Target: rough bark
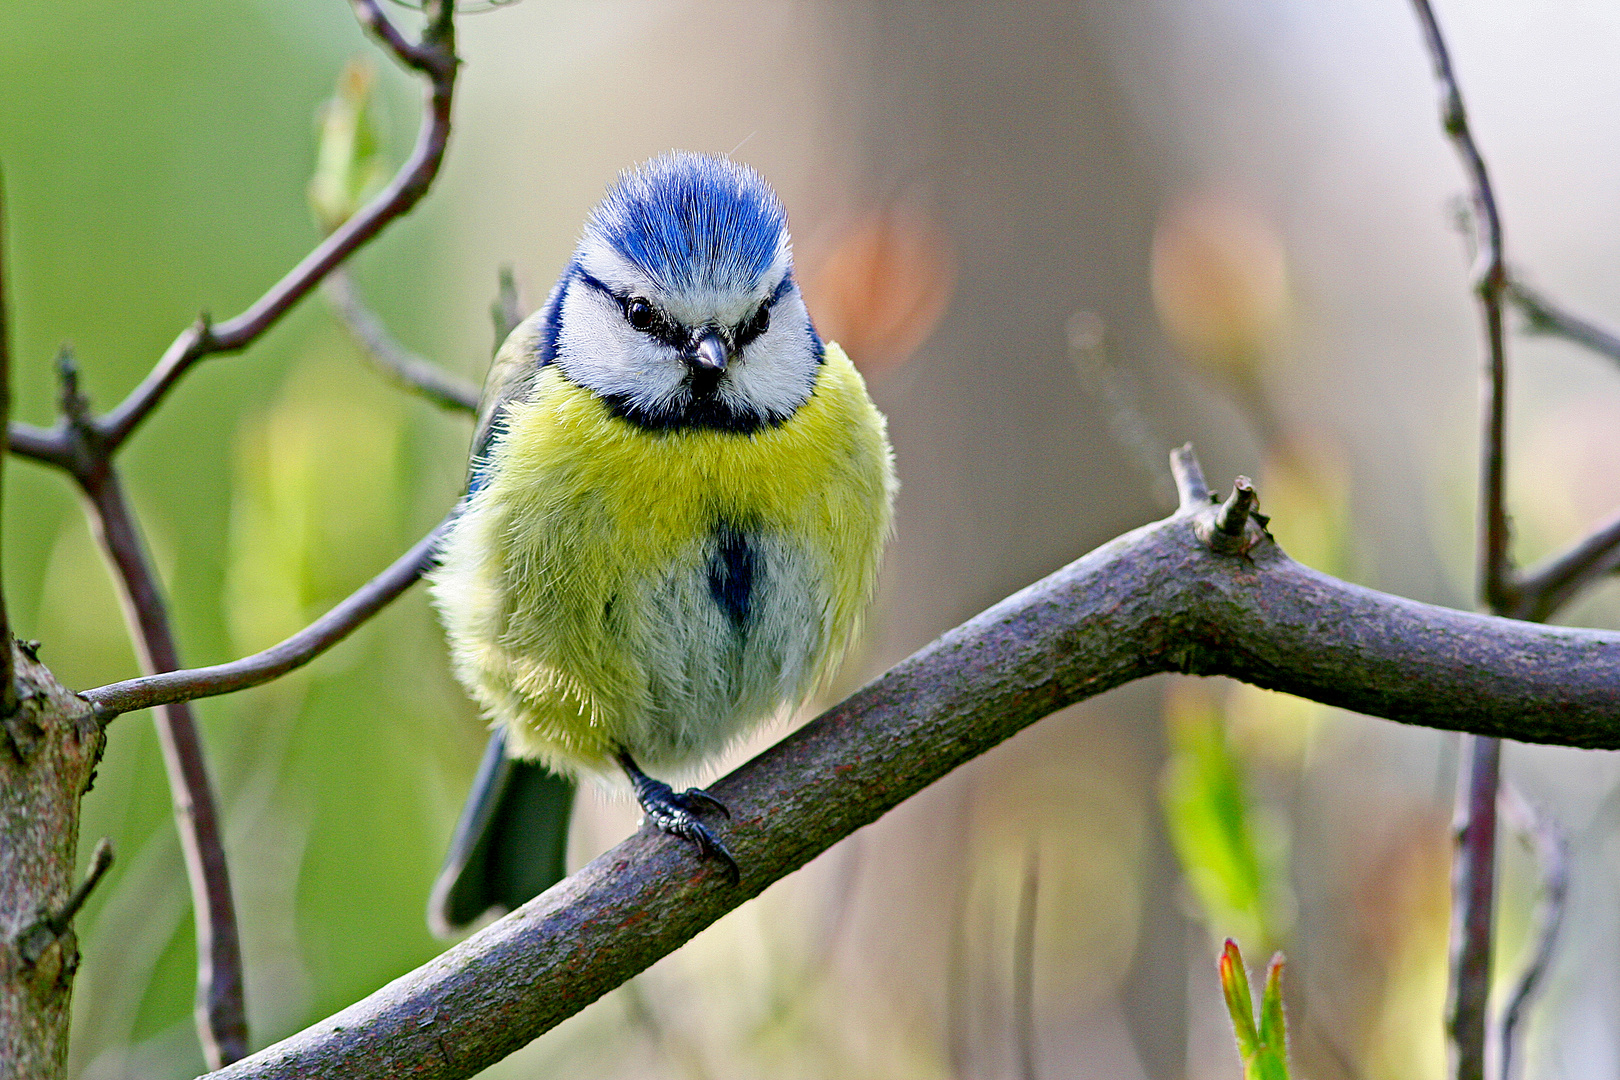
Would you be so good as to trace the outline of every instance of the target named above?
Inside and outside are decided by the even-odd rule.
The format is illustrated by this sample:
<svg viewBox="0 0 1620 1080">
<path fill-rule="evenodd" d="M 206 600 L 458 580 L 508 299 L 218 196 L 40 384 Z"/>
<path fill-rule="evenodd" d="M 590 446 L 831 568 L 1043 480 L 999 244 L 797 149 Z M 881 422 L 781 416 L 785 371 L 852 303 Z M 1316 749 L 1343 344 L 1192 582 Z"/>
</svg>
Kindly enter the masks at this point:
<svg viewBox="0 0 1620 1080">
<path fill-rule="evenodd" d="M 104 736 L 88 704 L 60 686 L 25 646 L 13 647 L 19 704 L 17 712 L 0 724 L 0 1076 L 47 1080 L 61 1076 L 66 1064 L 71 988 L 79 957 L 73 928 L 58 925 L 72 890 L 80 805 L 104 746 Z"/>
<path fill-rule="evenodd" d="M 679 946 L 728 911 L 954 768 L 1049 713 L 1137 678 L 1165 670 L 1226 675 L 1370 714 L 1430 726 L 1580 746 L 1620 747 L 1620 634 L 1546 627 L 1425 605 L 1346 584 L 1294 563 L 1250 520 L 1240 538 L 1217 536 L 1220 508 L 1208 505 L 1124 535 L 958 627 L 711 788 L 733 811 L 725 836 L 743 869 L 739 885 L 672 839 L 640 831 L 537 899 L 352 1007 L 217 1074 L 225 1077 L 467 1077 L 509 1054 Z"/>
</svg>

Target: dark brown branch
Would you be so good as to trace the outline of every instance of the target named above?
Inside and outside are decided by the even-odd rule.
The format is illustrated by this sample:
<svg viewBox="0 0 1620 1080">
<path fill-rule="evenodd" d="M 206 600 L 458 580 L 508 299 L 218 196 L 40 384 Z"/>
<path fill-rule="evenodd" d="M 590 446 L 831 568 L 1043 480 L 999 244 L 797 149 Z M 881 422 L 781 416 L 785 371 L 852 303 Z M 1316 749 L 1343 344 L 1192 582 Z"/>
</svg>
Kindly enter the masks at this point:
<svg viewBox="0 0 1620 1080">
<path fill-rule="evenodd" d="M 322 284 L 323 293 L 351 335 L 362 348 L 373 365 L 400 384 L 445 408 L 477 414 L 479 393 L 476 387 L 407 349 L 396 340 L 360 297 L 351 277 L 342 269 L 333 272 Z"/>
<path fill-rule="evenodd" d="M 1539 566 L 1523 574 L 1518 585 L 1515 615 L 1535 621 L 1544 621 L 1593 582 L 1620 569 L 1620 514 L 1616 516 L 1584 540 Z"/>
<path fill-rule="evenodd" d="M 10 382 L 10 328 L 8 318 L 8 281 L 6 268 L 4 176 L 0 173 L 0 431 L 8 428 L 11 409 Z M 9 718 L 16 713 L 18 704 L 12 648 L 12 637 L 3 592 L 0 592 L 0 718 Z M 0 461 L 0 473 L 5 463 Z M 0 496 L 4 485 L 0 484 Z"/>
<path fill-rule="evenodd" d="M 1466 110 L 1447 47 L 1429 0 L 1413 0 L 1440 89 L 1442 125 L 1462 162 L 1470 184 L 1477 233 L 1476 264 L 1473 273 L 1474 288 L 1480 304 L 1486 345 L 1487 396 L 1482 454 L 1481 593 L 1494 610 L 1508 607 L 1501 590 L 1510 577 L 1509 535 L 1503 496 L 1505 441 L 1505 342 L 1502 301 L 1507 282 L 1502 224 L 1487 166 L 1472 136 Z"/>
<path fill-rule="evenodd" d="M 192 711 L 188 703 L 176 702 L 157 711 L 155 720 L 170 788 L 181 846 L 191 887 L 198 965 L 196 1022 L 205 1058 L 214 1069 L 244 1056 L 249 1048 L 241 949 L 216 799 L 207 770 L 205 753 Z M 160 589 L 114 470 L 109 463 L 85 489 L 102 547 L 113 565 L 123 593 L 128 621 L 136 630 L 137 651 L 147 672 L 173 671 L 181 666 Z"/>
<path fill-rule="evenodd" d="M 1526 328 L 1529 332 L 1557 336 L 1581 345 L 1616 362 L 1620 362 L 1620 335 L 1591 321 L 1564 310 L 1516 278 L 1510 277 L 1506 286 L 1506 298 L 1517 307 L 1526 320 Z"/>
<path fill-rule="evenodd" d="M 299 633 L 270 648 L 235 661 L 196 669 L 168 671 L 107 685 L 82 692 L 105 721 L 121 713 L 232 692 L 263 684 L 304 665 L 343 639 L 413 584 L 433 563 L 435 546 L 449 518 L 382 572 Z"/>
<path fill-rule="evenodd" d="M 399 1061 L 409 1061 L 420 1079 L 468 1077 L 525 1044 L 683 943 L 714 920 L 945 774 L 1043 716 L 1137 678 L 1166 670 L 1225 675 L 1364 713 L 1430 726 L 1586 746 L 1620 746 L 1620 633 L 1542 626 L 1426 605 L 1350 585 L 1298 565 L 1264 536 L 1245 556 L 1215 555 L 1197 538 L 1196 521 L 1217 511 L 1207 504 L 1118 538 L 963 624 L 713 786 L 734 814 L 725 836 L 743 870 L 738 887 L 673 839 L 641 831 L 536 900 L 348 1009 L 224 1071 L 220 1077 L 397 1076 Z"/>
<path fill-rule="evenodd" d="M 1501 741 L 1493 737 L 1466 738 L 1461 746 L 1468 763 L 1459 776 L 1457 795 L 1456 842 L 1452 872 L 1451 973 L 1448 985 L 1447 1030 L 1452 1050 L 1452 1075 L 1460 1080 L 1485 1080 L 1485 1039 L 1473 1030 L 1476 1023 L 1483 1027 L 1488 1017 L 1492 954 L 1496 848 L 1496 809 L 1500 772 Z"/>
<path fill-rule="evenodd" d="M 1530 1006 L 1540 992 L 1557 943 L 1565 909 L 1569 883 L 1568 841 L 1554 821 L 1537 813 L 1515 789 L 1508 785 L 1502 790 L 1501 816 L 1529 845 L 1541 871 L 1542 895 L 1536 910 L 1533 943 L 1530 958 L 1516 983 L 1500 1021 L 1498 1033 L 1498 1073 L 1501 1080 L 1514 1080 L 1517 1037 Z"/>
<path fill-rule="evenodd" d="M 1471 132 L 1464 102 L 1446 44 L 1429 0 L 1412 0 L 1441 91 L 1441 123 L 1462 162 L 1470 184 L 1477 236 L 1474 287 L 1481 313 L 1486 357 L 1480 477 L 1481 487 L 1478 575 L 1480 597 L 1490 610 L 1501 615 L 1514 609 L 1515 584 L 1505 500 L 1506 424 L 1506 346 L 1502 300 L 1507 283 L 1502 222 L 1487 167 Z M 1491 962 L 1491 929 L 1495 881 L 1496 809 L 1500 748 L 1493 740 L 1464 740 L 1463 751 L 1472 766 L 1460 773 L 1458 800 L 1458 844 L 1453 873 L 1452 964 L 1448 988 L 1447 1024 L 1453 1080 L 1485 1080 L 1486 1040 Z"/>
<path fill-rule="evenodd" d="M 454 88 L 459 62 L 454 53 L 453 0 L 426 0 L 428 21 L 420 44 L 409 43 L 387 19 L 376 0 L 351 0 L 359 20 L 405 65 L 426 75 L 428 82 L 424 121 L 410 156 L 388 185 L 364 208 L 340 226 L 243 313 L 217 324 L 204 315 L 177 337 L 145 379 L 116 408 L 94 422 L 108 453 L 115 452 L 179 379 L 201 358 L 240 351 L 253 343 L 342 262 L 420 200 L 437 175 L 448 142 Z M 58 465 L 69 457 L 72 436 L 61 424 L 48 431 L 13 427 L 7 430 L 12 451 Z"/>
</svg>

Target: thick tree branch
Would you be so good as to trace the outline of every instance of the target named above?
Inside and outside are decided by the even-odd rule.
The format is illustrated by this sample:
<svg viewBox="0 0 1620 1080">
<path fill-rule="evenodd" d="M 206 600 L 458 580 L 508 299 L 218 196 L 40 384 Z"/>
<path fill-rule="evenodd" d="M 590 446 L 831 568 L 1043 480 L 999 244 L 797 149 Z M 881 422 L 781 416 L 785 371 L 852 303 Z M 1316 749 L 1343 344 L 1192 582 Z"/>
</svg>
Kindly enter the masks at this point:
<svg viewBox="0 0 1620 1080">
<path fill-rule="evenodd" d="M 1208 503 L 1124 535 L 958 627 L 712 787 L 734 813 L 727 837 L 743 870 L 737 887 L 675 840 L 641 831 L 536 900 L 336 1016 L 225 1070 L 220 1077 L 396 1076 L 404 1061 L 423 1079 L 470 1076 L 531 1040 L 663 956 L 726 912 L 939 778 L 1037 719 L 1132 680 L 1165 670 L 1224 675 L 1373 715 L 1431 726 L 1570 745 L 1620 747 L 1620 633 L 1549 627 L 1433 607 L 1340 582 L 1293 562 L 1250 520 L 1254 542 L 1245 555 L 1218 555 L 1199 539 L 1220 509 Z"/>
<path fill-rule="evenodd" d="M 405 65 L 424 74 L 428 80 L 424 122 L 410 156 L 392 180 L 366 207 L 347 220 L 244 312 L 217 325 L 203 315 L 173 342 L 146 378 L 114 410 L 93 421 L 109 454 L 115 452 L 176 382 L 200 359 L 212 355 L 236 352 L 248 347 L 344 260 L 417 203 L 437 175 L 449 138 L 454 86 L 459 62 L 454 54 L 453 0 L 426 0 L 428 22 L 420 45 L 407 42 L 381 11 L 378 0 L 351 0 L 359 20 Z M 15 427 L 9 431 L 12 451 L 56 464 L 68 456 L 72 436 L 62 424 L 48 431 Z"/>
<path fill-rule="evenodd" d="M 86 705 L 57 683 L 26 647 L 15 654 L 19 707 L 0 722 L 0 867 L 0 1074 L 54 1080 L 65 1072 L 72 982 L 79 958 L 76 936 L 69 922 L 80 804 L 106 740 Z"/>
<path fill-rule="evenodd" d="M 302 631 L 268 649 L 232 662 L 195 669 L 165 671 L 84 691 L 81 696 L 90 702 L 105 722 L 121 713 L 232 692 L 268 682 L 304 665 L 340 641 L 405 590 L 433 565 L 435 547 L 450 517 L 379 574 Z"/>
<path fill-rule="evenodd" d="M 333 272 L 322 285 L 322 291 L 347 329 L 375 366 L 397 382 L 442 407 L 477 415 L 479 392 L 477 387 L 407 349 L 392 336 L 378 317 L 365 304 L 349 275 L 340 269 Z"/>
</svg>

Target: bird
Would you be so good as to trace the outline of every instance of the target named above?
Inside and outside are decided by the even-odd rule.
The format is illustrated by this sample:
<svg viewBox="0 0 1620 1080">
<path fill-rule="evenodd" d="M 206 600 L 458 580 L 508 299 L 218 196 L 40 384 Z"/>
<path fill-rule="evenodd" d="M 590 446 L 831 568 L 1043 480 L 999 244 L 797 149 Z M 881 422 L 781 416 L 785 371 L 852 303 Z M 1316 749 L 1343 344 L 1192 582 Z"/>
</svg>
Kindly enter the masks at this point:
<svg viewBox="0 0 1620 1080">
<path fill-rule="evenodd" d="M 492 734 L 429 901 L 429 926 L 442 937 L 519 906 L 564 876 L 568 816 L 580 780 L 628 781 L 647 823 L 679 838 L 736 884 L 740 869 L 720 831 L 728 809 L 700 787 L 679 791 L 648 773 L 700 768 L 785 707 L 798 706 L 829 681 L 861 627 L 891 527 L 897 481 L 885 421 L 845 351 L 818 336 L 795 275 L 787 216 L 780 198 L 757 170 L 726 157 L 676 151 L 622 172 L 587 218 L 578 245 L 543 306 L 514 329 L 493 360 L 480 407 L 464 496 L 439 546 L 429 590 L 446 632 L 451 669 L 490 723 Z"/>
</svg>

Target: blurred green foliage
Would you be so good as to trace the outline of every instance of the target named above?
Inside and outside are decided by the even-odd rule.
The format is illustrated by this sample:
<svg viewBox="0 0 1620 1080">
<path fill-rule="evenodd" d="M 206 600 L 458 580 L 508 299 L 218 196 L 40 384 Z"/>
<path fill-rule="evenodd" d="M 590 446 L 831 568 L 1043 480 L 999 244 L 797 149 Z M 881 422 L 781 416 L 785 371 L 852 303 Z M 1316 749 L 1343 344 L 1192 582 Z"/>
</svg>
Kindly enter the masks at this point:
<svg viewBox="0 0 1620 1080">
<path fill-rule="evenodd" d="M 1161 781 L 1161 798 L 1168 833 L 1201 916 L 1215 940 L 1228 936 L 1263 942 L 1270 948 L 1281 943 L 1287 928 L 1285 857 L 1277 828 L 1257 806 L 1249 793 L 1245 765 L 1230 743 L 1221 707 L 1205 684 L 1186 681 L 1172 684 L 1164 705 L 1170 752 Z"/>
<path fill-rule="evenodd" d="M 304 196 L 316 161 L 312 122 L 348 56 L 372 52 L 344 4 L 190 0 L 148 6 L 104 1 L 76 5 L 0 4 L 0 165 L 4 168 L 18 417 L 40 425 L 53 421 L 51 358 L 60 342 L 73 341 L 95 407 L 111 408 L 201 309 L 226 318 L 252 301 L 320 238 Z M 246 954 L 253 1041 L 262 1046 L 348 1003 L 438 952 L 420 917 L 424 897 L 482 740 L 481 725 L 445 673 L 437 629 L 422 595 L 413 592 L 309 669 L 260 690 L 200 704 L 201 718 L 225 823 Z M 245 354 L 208 360 L 190 374 L 137 434 L 119 462 L 164 584 L 185 663 L 215 663 L 270 644 L 336 602 L 425 533 L 457 496 L 467 425 L 378 382 L 316 299 L 310 299 Z M 76 987 L 72 1071 L 76 1075 L 193 1076 L 202 1066 L 190 1020 L 195 964 L 187 885 L 174 836 L 166 782 L 148 716 L 134 713 L 112 724 L 107 754 L 84 808 L 84 851 L 105 834 L 119 857 L 79 923 L 85 961 Z M 95 686 L 137 673 L 114 588 L 65 478 L 14 459 L 5 485 L 4 586 L 17 633 L 43 641 L 41 656 L 69 687 Z M 391 273 L 368 289 L 397 332 L 475 376 L 489 352 L 483 312 L 472 308 L 461 322 L 422 303 L 422 279 Z M 354 147 L 345 176 L 318 175 L 339 197 L 360 198 L 414 135 L 418 87 L 382 61 L 372 106 L 402 121 L 378 127 L 351 115 Z M 417 266 L 434 256 L 444 216 L 431 200 L 367 251 L 356 268 Z M 324 113 L 329 144 L 339 109 Z"/>
</svg>

